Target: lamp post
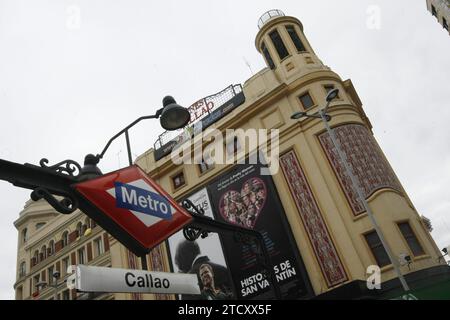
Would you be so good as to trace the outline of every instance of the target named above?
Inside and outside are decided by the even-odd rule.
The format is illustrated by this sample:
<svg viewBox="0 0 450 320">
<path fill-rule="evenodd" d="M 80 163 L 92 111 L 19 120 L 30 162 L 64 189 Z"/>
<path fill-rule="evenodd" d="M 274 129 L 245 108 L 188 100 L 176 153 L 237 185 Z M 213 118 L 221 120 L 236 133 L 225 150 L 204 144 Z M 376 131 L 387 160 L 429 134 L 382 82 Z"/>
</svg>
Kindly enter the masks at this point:
<svg viewBox="0 0 450 320">
<path fill-rule="evenodd" d="M 326 99 L 327 102 L 325 108 L 321 109 L 316 113 L 310 115 L 305 112 L 297 112 L 291 115 L 291 119 L 299 119 L 303 117 L 314 118 L 318 118 L 322 120 L 341 161 L 344 165 L 345 171 L 350 178 L 352 187 L 363 205 L 372 224 L 377 234 L 400 281 L 405 292 L 409 291 L 409 287 L 401 271 L 398 263 L 390 247 L 386 241 L 382 232 L 369 205 L 359 184 L 351 169 L 341 148 L 341 146 L 333 130 L 327 122 L 331 120 L 331 116 L 327 114 L 328 109 L 331 101 L 337 97 L 339 90 L 337 89 L 333 89 L 327 94 Z"/>
<path fill-rule="evenodd" d="M 36 287 L 39 292 L 40 287 L 41 288 L 43 289 L 47 286 L 53 288 L 54 288 L 54 300 L 57 300 L 57 296 L 58 280 L 60 276 L 60 272 L 57 271 L 53 272 L 52 277 L 54 280 L 54 284 L 53 281 L 48 284 L 47 282 L 43 281 L 36 284 Z"/>
<path fill-rule="evenodd" d="M 106 144 L 101 153 L 92 158 L 89 164 L 92 166 L 90 170 L 85 170 L 85 174 L 91 172 L 96 174 L 98 170 L 96 166 L 103 157 L 112 142 L 117 138 L 123 134 L 125 134 L 128 159 L 130 167 L 133 163 L 129 135 L 129 129 L 131 128 L 141 121 L 148 119 L 156 119 L 160 118 L 160 123 L 163 128 L 170 131 L 176 130 L 184 127 L 190 122 L 190 114 L 187 109 L 177 104 L 175 100 L 172 96 L 167 96 L 163 98 L 163 108 L 159 109 L 154 115 L 144 116 L 137 119 L 124 128 L 112 137 Z M 144 254 L 141 258 L 142 269 L 148 270 L 146 257 Z"/>
</svg>

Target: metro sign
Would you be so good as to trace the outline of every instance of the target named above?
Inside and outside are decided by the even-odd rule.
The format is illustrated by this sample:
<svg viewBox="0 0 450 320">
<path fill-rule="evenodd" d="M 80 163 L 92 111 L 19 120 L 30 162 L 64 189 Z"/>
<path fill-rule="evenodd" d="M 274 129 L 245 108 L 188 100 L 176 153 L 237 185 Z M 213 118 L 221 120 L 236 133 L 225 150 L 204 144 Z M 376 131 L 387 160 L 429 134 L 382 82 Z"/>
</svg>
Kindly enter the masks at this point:
<svg viewBox="0 0 450 320">
<path fill-rule="evenodd" d="M 141 255 L 160 243 L 192 221 L 192 216 L 188 213 L 157 184 L 138 167 L 133 165 L 128 167 L 85 182 L 79 183 L 74 185 L 75 190 L 81 194 L 86 201 L 85 205 L 93 204 L 96 208 L 97 216 L 91 218 L 136 254 Z M 84 209 L 81 203 L 79 208 Z"/>
</svg>

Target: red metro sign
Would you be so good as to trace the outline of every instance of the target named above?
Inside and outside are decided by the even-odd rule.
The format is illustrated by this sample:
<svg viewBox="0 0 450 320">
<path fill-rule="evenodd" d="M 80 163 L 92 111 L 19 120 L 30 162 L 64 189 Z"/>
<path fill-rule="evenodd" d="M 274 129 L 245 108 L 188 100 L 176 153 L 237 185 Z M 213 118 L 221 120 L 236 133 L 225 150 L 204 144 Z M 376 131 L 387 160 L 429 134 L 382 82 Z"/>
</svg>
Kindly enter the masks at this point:
<svg viewBox="0 0 450 320">
<path fill-rule="evenodd" d="M 97 178 L 74 185 L 77 192 L 81 194 L 86 201 L 85 205 L 91 204 L 97 208 L 95 216 L 91 216 L 101 226 L 137 255 L 141 255 L 160 243 L 192 221 L 192 216 L 188 213 L 142 170 L 134 165 Z M 91 208 L 86 212 L 93 212 Z"/>
</svg>

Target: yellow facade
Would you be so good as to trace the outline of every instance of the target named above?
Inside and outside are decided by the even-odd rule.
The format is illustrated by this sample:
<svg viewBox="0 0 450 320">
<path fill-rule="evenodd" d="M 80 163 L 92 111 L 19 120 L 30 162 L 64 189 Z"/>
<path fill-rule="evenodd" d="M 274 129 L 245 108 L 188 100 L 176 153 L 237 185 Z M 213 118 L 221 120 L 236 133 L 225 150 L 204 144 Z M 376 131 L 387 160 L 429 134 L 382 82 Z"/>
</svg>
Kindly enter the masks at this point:
<svg viewBox="0 0 450 320">
<path fill-rule="evenodd" d="M 324 85 L 333 85 L 340 90 L 338 99 L 332 102 L 329 112 L 332 117 L 330 127 L 336 127 L 346 124 L 360 124 L 370 131 L 371 125 L 362 108 L 362 104 L 351 81 L 342 79 L 328 67 L 324 65 L 314 52 L 303 32 L 303 26 L 297 18 L 281 16 L 271 19 L 264 24 L 257 35 L 255 43 L 259 52 L 263 41 L 266 45 L 275 64 L 275 69 L 265 68 L 244 83 L 243 88 L 246 101 L 224 118 L 213 124 L 214 128 L 223 131 L 230 128 L 255 129 L 280 129 L 280 138 L 279 147 L 281 156 L 288 151 L 294 150 L 314 196 L 341 261 L 348 277 L 346 283 L 356 280 L 366 281 L 367 277 L 366 271 L 368 266 L 377 264 L 375 259 L 363 235 L 374 229 L 366 213 L 355 216 L 352 212 L 349 203 L 317 137 L 326 130 L 320 119 L 291 120 L 290 116 L 297 111 L 303 111 L 298 97 L 308 91 L 315 104 L 307 111 L 314 114 L 325 102 L 326 92 Z M 367 199 L 384 234 L 396 257 L 401 253 L 410 254 L 414 262 L 408 267 L 402 265 L 401 270 L 404 275 L 446 263 L 442 261 L 438 262 L 438 258 L 441 254 L 403 188 L 399 190 L 384 188 L 377 190 Z M 178 200 L 183 199 L 195 190 L 206 185 L 232 165 L 218 165 L 204 174 L 199 174 L 198 165 L 192 164 L 174 165 L 169 155 L 155 162 L 154 151 L 152 149 L 137 159 L 136 163 Z M 335 289 L 324 278 L 305 228 L 305 224 L 300 217 L 283 173 L 279 170 L 273 177 L 280 198 L 316 295 Z M 415 257 L 398 228 L 397 222 L 408 221 L 426 254 Z M 290 54 L 280 61 L 269 35 L 276 28 Z M 298 52 L 286 31 L 287 25 L 294 25 L 307 52 Z M 175 191 L 171 178 L 181 171 L 185 173 L 186 185 Z M 382 282 L 397 277 L 391 264 L 390 265 L 382 268 Z"/>
<path fill-rule="evenodd" d="M 351 80 L 343 80 L 318 58 L 303 32 L 303 27 L 298 18 L 276 15 L 263 22 L 254 43 L 268 65 L 243 84 L 244 103 L 210 126 L 223 132 L 227 129 L 279 129 L 279 150 L 281 160 L 296 159 L 295 165 L 303 174 L 304 184 L 312 196 L 311 205 L 316 219 L 323 225 L 321 231 L 327 238 L 325 242 L 331 247 L 330 252 L 336 252 L 335 263 L 340 267 L 339 274 L 329 274 L 334 271 L 326 268 L 327 261 L 318 256 L 318 246 L 314 244 L 314 228 L 308 220 L 310 212 L 305 212 L 301 202 L 296 200 L 295 183 L 286 174 L 287 167 L 281 168 L 272 177 L 315 295 L 325 293 L 356 280 L 367 281 L 367 267 L 378 264 L 364 236 L 374 228 L 366 213 L 355 211 L 332 163 L 327 156 L 328 151 L 321 142 L 325 129 L 320 119 L 291 120 L 291 115 L 298 111 L 317 112 L 324 104 L 328 85 L 339 89 L 339 97 L 330 104 L 329 114 L 333 117 L 329 123 L 331 127 L 348 129 L 357 132 L 368 132 L 370 137 L 367 141 L 379 162 L 387 163 L 383 170 L 388 173 L 390 184 L 371 191 L 367 200 L 389 245 L 396 257 L 403 253 L 412 256 L 412 263 L 408 266 L 401 266 L 402 273 L 407 276 L 416 272 L 446 266 L 443 260 L 437 261 L 441 254 L 414 207 L 378 146 L 372 147 L 374 142 L 370 124 Z M 28 204 L 16 223 L 20 238 L 24 228 L 30 228 L 41 220 L 47 223 L 41 230 L 32 232 L 26 244 L 19 239 L 18 268 L 23 261 L 27 263 L 26 274 L 18 277 L 15 286 L 17 298 L 29 299 L 34 290 L 33 276 L 47 269 L 50 264 L 78 250 L 103 232 L 99 227 L 93 229 L 92 234 L 82 237 L 58 253 L 30 269 L 29 263 L 35 250 L 52 239 L 57 241 L 65 230 L 74 231 L 78 222 L 86 218 L 80 211 L 69 216 L 58 215 L 42 202 L 34 204 Z M 136 164 L 142 168 L 174 198 L 180 200 L 207 184 L 234 165 L 216 163 L 213 168 L 201 174 L 198 164 L 175 165 L 169 154 L 155 162 L 155 150 L 151 149 L 136 159 Z M 93 258 L 89 264 L 129 268 L 134 267 L 139 268 L 139 260 L 130 256 L 129 252 L 114 239 L 110 239 L 110 249 L 101 257 Z M 408 221 L 425 254 L 415 256 L 396 223 Z M 276 29 L 289 54 L 281 60 L 270 35 Z M 158 247 L 161 263 L 157 268 L 161 271 L 170 271 L 167 250 L 164 244 Z M 396 276 L 391 264 L 381 268 L 382 283 L 392 279 Z M 313 105 L 305 111 L 299 97 L 307 92 L 312 99 Z M 182 171 L 186 184 L 176 189 L 172 178 Z M 299 51 L 286 27 L 295 31 L 304 47 Z M 126 299 L 139 297 L 126 294 L 112 294 L 101 297 L 111 299 Z M 50 298 L 52 294 L 51 287 L 41 293 L 42 298 Z M 273 62 L 272 68 L 263 51 L 263 42 Z M 262 151 L 267 157 L 272 153 L 272 145 Z M 246 137 L 238 136 L 239 142 L 245 146 Z M 172 297 L 148 295 L 148 299 Z M 148 261 L 151 267 L 153 259 L 150 254 Z M 244 150 L 247 154 L 255 150 Z"/>
</svg>

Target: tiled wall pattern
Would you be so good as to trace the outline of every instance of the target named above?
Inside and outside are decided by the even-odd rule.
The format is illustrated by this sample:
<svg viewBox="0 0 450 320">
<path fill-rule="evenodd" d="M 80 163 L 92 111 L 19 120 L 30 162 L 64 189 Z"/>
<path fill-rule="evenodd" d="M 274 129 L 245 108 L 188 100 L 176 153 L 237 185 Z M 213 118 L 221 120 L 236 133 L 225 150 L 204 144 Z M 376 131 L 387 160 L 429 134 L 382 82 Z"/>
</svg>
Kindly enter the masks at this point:
<svg viewBox="0 0 450 320">
<path fill-rule="evenodd" d="M 329 287 L 345 282 L 348 278 L 342 263 L 324 221 L 302 169 L 293 149 L 280 157 L 280 165 L 289 187 L 292 196 L 294 200 L 313 248 L 316 257 Z"/>
<path fill-rule="evenodd" d="M 379 189 L 386 188 L 390 188 L 401 192 L 400 184 L 390 166 L 384 158 L 378 145 L 373 136 L 365 126 L 357 124 L 346 124 L 333 129 L 350 166 L 361 187 L 366 198 Z M 365 211 L 361 202 L 357 200 L 357 195 L 352 186 L 351 180 L 345 171 L 345 168 L 334 147 L 328 133 L 324 131 L 319 137 L 320 142 L 343 189 L 355 216 L 359 215 Z"/>
</svg>

